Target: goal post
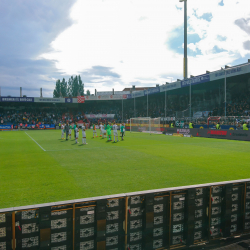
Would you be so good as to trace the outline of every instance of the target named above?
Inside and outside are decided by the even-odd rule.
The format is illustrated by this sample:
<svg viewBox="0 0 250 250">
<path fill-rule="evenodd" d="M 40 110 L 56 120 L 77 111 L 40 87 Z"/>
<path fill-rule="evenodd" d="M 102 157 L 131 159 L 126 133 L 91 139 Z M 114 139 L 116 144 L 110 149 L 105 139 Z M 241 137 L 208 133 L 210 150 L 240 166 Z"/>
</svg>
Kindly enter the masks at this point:
<svg viewBox="0 0 250 250">
<path fill-rule="evenodd" d="M 137 132 L 154 133 L 161 133 L 160 124 L 160 117 L 158 118 L 143 117 L 140 117 L 136 118 L 130 118 L 130 132 Z"/>
</svg>

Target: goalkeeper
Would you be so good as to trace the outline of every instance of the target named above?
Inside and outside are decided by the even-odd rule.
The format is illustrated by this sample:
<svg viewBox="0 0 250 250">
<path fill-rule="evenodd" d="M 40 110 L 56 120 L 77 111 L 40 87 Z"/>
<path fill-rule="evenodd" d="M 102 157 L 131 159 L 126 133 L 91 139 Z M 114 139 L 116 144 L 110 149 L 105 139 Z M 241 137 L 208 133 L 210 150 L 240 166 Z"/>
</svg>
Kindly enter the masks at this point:
<svg viewBox="0 0 250 250">
<path fill-rule="evenodd" d="M 106 129 L 107 133 L 107 135 L 108 141 L 111 141 L 111 123 L 109 122 Z"/>
<path fill-rule="evenodd" d="M 125 140 L 123 139 L 124 133 L 125 128 L 123 124 L 121 124 L 120 129 L 121 136 L 121 140 Z"/>
</svg>

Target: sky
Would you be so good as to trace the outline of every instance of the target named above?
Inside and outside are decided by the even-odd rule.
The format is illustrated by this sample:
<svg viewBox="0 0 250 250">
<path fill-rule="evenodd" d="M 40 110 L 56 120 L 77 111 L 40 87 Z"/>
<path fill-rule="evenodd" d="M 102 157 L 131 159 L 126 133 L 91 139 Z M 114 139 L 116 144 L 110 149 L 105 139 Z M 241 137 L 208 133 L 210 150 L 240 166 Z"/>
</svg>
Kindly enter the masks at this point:
<svg viewBox="0 0 250 250">
<path fill-rule="evenodd" d="M 183 79 L 184 5 L 177 0 L 41 0 L 34 1 L 26 0 L 1 0 L 0 17 L 0 78 L 1 96 L 19 96 L 19 88 L 22 87 L 24 95 L 36 97 L 40 95 L 40 88 L 43 88 L 43 96 L 52 97 L 57 79 L 67 79 L 72 75 L 80 75 L 84 83 L 85 89 L 93 93 L 95 89 L 99 91 L 120 91 L 133 85 L 137 87 L 154 86 L 179 79 Z M 232 66 L 246 62 L 250 57 L 250 15 L 249 0 L 187 0 L 188 26 L 188 75 L 199 75 L 209 71 L 217 70 L 226 65 Z"/>
</svg>

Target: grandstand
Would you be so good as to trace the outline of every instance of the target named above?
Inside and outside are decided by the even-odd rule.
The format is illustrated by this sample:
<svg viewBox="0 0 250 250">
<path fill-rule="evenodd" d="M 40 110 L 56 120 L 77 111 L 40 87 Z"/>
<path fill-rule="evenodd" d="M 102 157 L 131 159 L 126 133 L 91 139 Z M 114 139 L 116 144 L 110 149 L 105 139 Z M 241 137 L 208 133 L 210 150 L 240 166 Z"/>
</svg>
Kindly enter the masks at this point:
<svg viewBox="0 0 250 250">
<path fill-rule="evenodd" d="M 1 104 L 0 109 L 1 125 L 8 125 L 12 124 L 15 126 L 23 120 L 18 118 L 25 113 L 36 117 L 36 121 L 31 119 L 33 123 L 37 121 L 45 123 L 49 123 L 58 124 L 60 121 L 69 120 L 75 121 L 82 120 L 85 114 L 113 114 L 112 118 L 120 122 L 125 121 L 133 117 L 149 117 L 153 118 L 160 117 L 164 120 L 164 118 L 171 117 L 185 121 L 186 118 L 192 119 L 196 125 L 202 123 L 196 119 L 211 116 L 223 116 L 248 117 L 250 114 L 250 103 L 249 99 L 250 89 L 250 62 L 235 66 L 193 77 L 186 80 L 178 81 L 150 88 L 137 88 L 125 89 L 119 92 L 100 92 L 96 91 L 96 95 L 86 96 L 84 104 L 77 102 L 77 98 L 47 98 L 31 97 L 27 98 L 15 97 L 0 97 Z M 101 118 L 93 118 L 91 122 L 98 122 Z M 190 82 L 191 84 L 191 107 L 190 104 Z M 22 122 L 26 123 L 27 119 Z"/>
</svg>

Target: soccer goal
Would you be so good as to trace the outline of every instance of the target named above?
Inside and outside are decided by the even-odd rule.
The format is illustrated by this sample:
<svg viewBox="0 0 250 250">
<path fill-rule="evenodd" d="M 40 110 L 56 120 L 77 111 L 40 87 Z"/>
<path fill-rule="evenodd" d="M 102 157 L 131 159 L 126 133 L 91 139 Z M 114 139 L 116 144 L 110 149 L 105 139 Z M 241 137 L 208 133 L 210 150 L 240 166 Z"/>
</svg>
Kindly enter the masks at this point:
<svg viewBox="0 0 250 250">
<path fill-rule="evenodd" d="M 140 132 L 153 133 L 157 133 L 161 134 L 162 133 L 160 127 L 160 118 L 141 117 L 140 117 L 136 118 L 130 118 L 130 132 Z"/>
</svg>

